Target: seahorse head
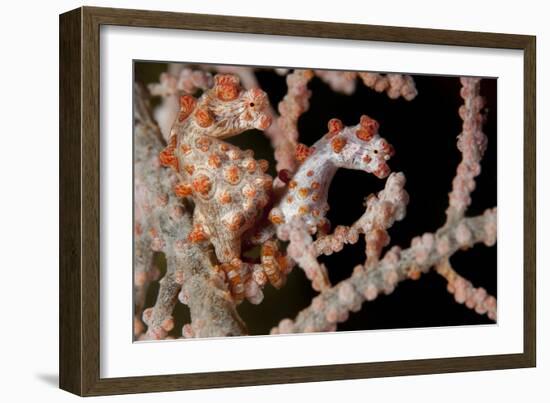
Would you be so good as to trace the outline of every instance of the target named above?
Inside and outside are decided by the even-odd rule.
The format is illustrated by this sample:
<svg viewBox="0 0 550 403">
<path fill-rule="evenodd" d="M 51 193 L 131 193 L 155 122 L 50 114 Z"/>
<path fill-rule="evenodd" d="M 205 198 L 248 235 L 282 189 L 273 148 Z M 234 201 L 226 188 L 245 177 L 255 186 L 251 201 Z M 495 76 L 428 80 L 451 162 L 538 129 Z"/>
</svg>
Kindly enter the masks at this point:
<svg viewBox="0 0 550 403">
<path fill-rule="evenodd" d="M 390 172 L 387 162 L 394 153 L 394 149 L 387 141 L 379 135 L 378 131 L 379 125 L 377 121 L 363 114 L 360 119 L 360 123 L 355 126 L 345 127 L 339 119 L 330 119 L 328 126 L 329 131 L 325 138 L 329 141 L 332 149 L 331 160 L 336 166 L 344 168 L 360 170 L 373 174 L 379 178 L 384 178 L 388 176 Z"/>
<path fill-rule="evenodd" d="M 256 129 L 263 130 L 270 126 L 272 119 L 269 113 L 269 102 L 266 93 L 258 88 L 243 90 L 238 77 L 231 74 L 215 75 L 215 85 L 200 98 L 194 113 L 194 120 L 206 135 L 222 139 L 236 135 L 250 129 Z"/>
</svg>

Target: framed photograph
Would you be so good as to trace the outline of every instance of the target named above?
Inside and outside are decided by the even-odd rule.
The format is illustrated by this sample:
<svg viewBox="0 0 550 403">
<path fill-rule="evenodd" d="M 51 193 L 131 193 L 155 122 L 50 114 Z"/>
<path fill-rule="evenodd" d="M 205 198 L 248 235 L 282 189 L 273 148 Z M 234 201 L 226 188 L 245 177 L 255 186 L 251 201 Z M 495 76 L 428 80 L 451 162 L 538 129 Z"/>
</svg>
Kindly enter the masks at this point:
<svg viewBox="0 0 550 403">
<path fill-rule="evenodd" d="M 82 396 L 530 367 L 535 364 L 535 37 L 520 35 L 83 7 L 60 15 L 60 388 Z"/>
</svg>

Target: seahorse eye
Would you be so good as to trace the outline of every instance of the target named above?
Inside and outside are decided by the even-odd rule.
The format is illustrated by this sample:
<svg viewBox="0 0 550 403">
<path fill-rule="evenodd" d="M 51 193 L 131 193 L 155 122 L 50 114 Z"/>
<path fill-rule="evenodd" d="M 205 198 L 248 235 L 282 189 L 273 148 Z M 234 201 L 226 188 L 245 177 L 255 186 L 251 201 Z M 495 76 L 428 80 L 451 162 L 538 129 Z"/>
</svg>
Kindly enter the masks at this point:
<svg viewBox="0 0 550 403">
<path fill-rule="evenodd" d="M 255 106 L 254 102 L 250 102 L 249 105 L 250 107 L 254 107 Z"/>
</svg>

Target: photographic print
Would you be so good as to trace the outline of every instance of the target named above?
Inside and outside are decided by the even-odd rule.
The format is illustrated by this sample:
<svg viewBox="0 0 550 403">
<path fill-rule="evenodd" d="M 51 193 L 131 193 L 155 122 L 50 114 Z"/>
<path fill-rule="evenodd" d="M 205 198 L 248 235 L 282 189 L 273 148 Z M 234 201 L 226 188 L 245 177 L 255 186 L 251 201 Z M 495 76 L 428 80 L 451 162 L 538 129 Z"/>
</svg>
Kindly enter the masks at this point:
<svg viewBox="0 0 550 403">
<path fill-rule="evenodd" d="M 134 341 L 373 330 L 496 324 L 497 318 L 497 119 L 497 78 L 444 76 L 396 72 L 338 71 L 298 67 L 240 66 L 134 60 L 134 169 L 134 263 Z"/>
</svg>

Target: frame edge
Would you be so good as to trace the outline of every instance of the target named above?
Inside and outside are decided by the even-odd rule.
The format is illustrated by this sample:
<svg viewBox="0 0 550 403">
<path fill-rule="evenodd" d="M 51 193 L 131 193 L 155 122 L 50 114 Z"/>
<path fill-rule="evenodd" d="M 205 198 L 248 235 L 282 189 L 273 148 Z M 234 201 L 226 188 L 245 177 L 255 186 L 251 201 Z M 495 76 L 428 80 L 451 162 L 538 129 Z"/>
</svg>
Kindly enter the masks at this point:
<svg viewBox="0 0 550 403">
<path fill-rule="evenodd" d="M 82 52 L 81 29 L 81 8 L 59 15 L 59 151 L 59 179 L 60 183 L 59 194 L 60 203 L 59 208 L 59 329 L 59 388 L 78 395 L 82 395 L 82 336 L 81 321 L 82 317 L 81 306 L 81 159 L 81 59 Z"/>
<path fill-rule="evenodd" d="M 528 367 L 536 367 L 536 36 L 529 36 L 525 38 L 524 49 L 524 183 L 524 305 L 524 347 L 523 356 Z"/>
<path fill-rule="evenodd" d="M 122 25 L 147 28 L 180 29 L 272 35 L 308 37 L 334 39 L 364 40 L 403 43 L 414 43 L 459 46 L 523 49 L 530 35 L 440 29 L 352 23 L 342 23 L 330 21 L 282 19 L 259 17 L 190 13 L 181 12 L 87 6 L 82 8 L 84 12 L 106 25 Z"/>
</svg>

